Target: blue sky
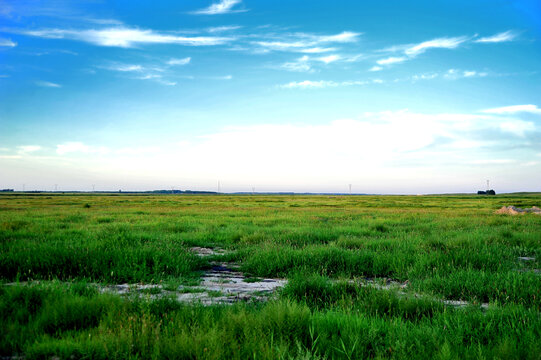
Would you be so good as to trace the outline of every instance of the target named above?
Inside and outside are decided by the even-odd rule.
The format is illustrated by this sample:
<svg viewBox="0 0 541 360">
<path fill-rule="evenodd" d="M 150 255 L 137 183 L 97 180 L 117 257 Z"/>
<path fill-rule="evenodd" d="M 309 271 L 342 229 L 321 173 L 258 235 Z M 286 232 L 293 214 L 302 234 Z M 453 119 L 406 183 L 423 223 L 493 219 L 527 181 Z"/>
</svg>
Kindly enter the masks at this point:
<svg viewBox="0 0 541 360">
<path fill-rule="evenodd" d="M 282 191 L 347 192 L 350 184 L 355 193 L 418 193 L 471 192 L 484 188 L 488 178 L 497 192 L 541 191 L 541 4 L 537 1 L 296 1 L 209 0 L 136 2 L 132 1 L 19 1 L 0 1 L 0 188 L 53 190 L 56 184 L 62 190 L 139 190 L 169 188 L 215 191 L 219 180 L 223 191 Z"/>
</svg>

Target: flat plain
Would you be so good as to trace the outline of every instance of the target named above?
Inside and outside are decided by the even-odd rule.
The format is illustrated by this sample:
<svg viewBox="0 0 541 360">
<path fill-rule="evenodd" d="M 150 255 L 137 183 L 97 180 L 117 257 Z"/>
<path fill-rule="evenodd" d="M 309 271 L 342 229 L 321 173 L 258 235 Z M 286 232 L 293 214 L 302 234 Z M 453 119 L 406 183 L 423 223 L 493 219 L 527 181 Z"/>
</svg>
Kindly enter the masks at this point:
<svg viewBox="0 0 541 360">
<path fill-rule="evenodd" d="M 527 214 L 514 216 L 494 213 L 503 206 L 531 207 L 541 205 L 541 194 L 416 196 L 215 195 L 0 194 L 0 356 L 23 356 L 27 358 L 68 358 L 309 359 L 410 358 L 421 359 L 541 359 L 541 215 Z M 208 305 L 198 301 L 178 301 L 178 293 L 196 293 L 204 275 L 218 264 L 233 264 L 246 283 L 269 279 L 286 280 L 273 294 Z M 153 285 L 133 297 L 103 290 L 120 284 Z M 199 256 L 194 247 L 208 252 L 208 256 Z M 213 291 L 210 295 L 219 298 L 228 295 Z"/>
</svg>

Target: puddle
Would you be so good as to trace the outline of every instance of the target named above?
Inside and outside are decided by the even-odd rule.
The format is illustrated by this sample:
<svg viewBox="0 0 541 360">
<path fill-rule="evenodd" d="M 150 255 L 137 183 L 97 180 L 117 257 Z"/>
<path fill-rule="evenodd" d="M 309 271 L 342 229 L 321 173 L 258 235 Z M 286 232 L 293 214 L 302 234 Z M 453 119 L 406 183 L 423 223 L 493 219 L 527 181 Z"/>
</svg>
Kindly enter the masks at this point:
<svg viewBox="0 0 541 360">
<path fill-rule="evenodd" d="M 216 262 L 211 262 L 212 268 L 203 273 L 200 284 L 196 286 L 180 286 L 175 290 L 167 290 L 161 285 L 124 284 L 105 286 L 99 286 L 100 291 L 124 295 L 143 297 L 154 299 L 166 297 L 172 297 L 181 302 L 200 303 L 204 305 L 221 304 L 230 304 L 240 301 L 266 301 L 274 294 L 276 290 L 286 285 L 287 279 L 247 279 L 243 273 L 238 270 L 240 266 L 234 263 Z M 218 248 L 191 247 L 190 251 L 201 257 L 206 257 L 227 254 L 226 250 Z"/>
<path fill-rule="evenodd" d="M 217 255 L 223 255 L 227 253 L 224 249 L 216 247 L 216 248 L 193 247 L 192 247 L 189 250 L 197 255 L 197 256 L 204 257 L 212 256 Z"/>
</svg>

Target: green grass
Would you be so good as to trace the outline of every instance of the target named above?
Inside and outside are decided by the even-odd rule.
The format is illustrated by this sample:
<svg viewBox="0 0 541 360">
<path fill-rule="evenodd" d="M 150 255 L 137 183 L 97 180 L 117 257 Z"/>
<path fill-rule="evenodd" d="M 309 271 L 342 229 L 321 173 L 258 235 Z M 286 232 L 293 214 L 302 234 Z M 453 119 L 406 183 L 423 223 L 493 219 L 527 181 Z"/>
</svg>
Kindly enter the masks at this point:
<svg viewBox="0 0 541 360">
<path fill-rule="evenodd" d="M 206 358 L 210 359 L 281 358 L 323 359 L 382 358 L 540 359 L 541 348 L 541 217 L 531 214 L 520 216 L 497 215 L 493 212 L 506 204 L 522 207 L 541 206 L 541 195 L 455 196 L 282 196 L 12 195 L 0 195 L 0 273 L 2 282 L 30 282 L 0 287 L 0 356 L 23 355 L 27 358 Z M 127 299 L 100 293 L 92 283 L 156 283 L 173 292 L 181 285 L 196 286 L 200 276 L 212 260 L 239 262 L 248 282 L 264 277 L 285 277 L 290 282 L 271 302 L 204 307 L 177 303 L 174 299 Z M 387 290 L 357 285 L 350 279 L 385 278 L 408 283 L 407 290 Z M 226 254 L 202 259 L 188 250 L 191 246 L 218 247 L 228 250 Z M 471 307 L 456 309 L 442 304 L 442 299 L 470 301 Z M 520 256 L 535 257 L 534 261 L 519 261 Z M 477 306 L 489 302 L 488 310 Z"/>
</svg>

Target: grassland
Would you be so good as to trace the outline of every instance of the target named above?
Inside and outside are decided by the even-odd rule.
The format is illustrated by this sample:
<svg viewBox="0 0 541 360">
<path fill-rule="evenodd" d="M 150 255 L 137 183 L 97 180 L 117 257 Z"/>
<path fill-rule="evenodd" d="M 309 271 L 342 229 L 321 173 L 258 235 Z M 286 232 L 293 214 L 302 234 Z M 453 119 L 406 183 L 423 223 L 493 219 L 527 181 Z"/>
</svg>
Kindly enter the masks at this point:
<svg viewBox="0 0 541 360">
<path fill-rule="evenodd" d="M 541 359 L 541 217 L 531 214 L 518 216 L 498 215 L 493 212 L 505 204 L 522 207 L 541 206 L 541 195 L 453 196 L 280 196 L 16 195 L 0 195 L 0 271 L 3 284 L 0 289 L 0 356 L 23 355 L 27 358 L 94 358 L 327 359 L 382 358 Z M 222 258 L 239 263 L 247 276 L 288 278 L 288 284 L 271 302 L 208 306 L 179 303 L 171 299 L 127 299 L 99 292 L 91 283 L 187 283 L 196 281 L 210 263 L 189 251 L 193 246 L 226 248 L 230 252 Z M 384 278 L 407 284 L 406 290 L 359 287 L 351 279 Z M 465 300 L 471 305 L 457 308 L 445 304 L 442 300 Z M 534 258 L 523 262 L 519 257 Z"/>
</svg>

